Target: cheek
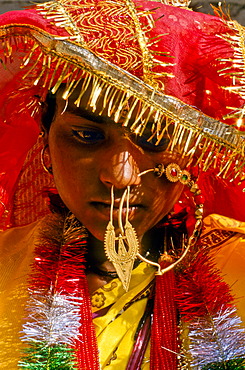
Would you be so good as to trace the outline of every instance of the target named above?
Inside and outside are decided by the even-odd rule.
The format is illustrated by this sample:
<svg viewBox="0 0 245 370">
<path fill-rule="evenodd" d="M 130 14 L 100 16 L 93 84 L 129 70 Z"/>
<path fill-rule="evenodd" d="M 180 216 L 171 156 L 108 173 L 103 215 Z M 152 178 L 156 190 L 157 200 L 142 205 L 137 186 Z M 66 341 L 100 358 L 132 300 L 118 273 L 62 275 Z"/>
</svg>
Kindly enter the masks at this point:
<svg viewBox="0 0 245 370">
<path fill-rule="evenodd" d="M 71 153 L 66 150 L 63 150 L 63 147 L 55 143 L 50 146 L 51 161 L 52 165 L 54 180 L 59 192 L 62 193 L 63 188 L 68 188 L 66 187 L 70 184 L 73 188 L 74 184 L 74 179 L 77 172 L 76 167 L 76 163 Z"/>
<path fill-rule="evenodd" d="M 151 226 L 153 226 L 158 223 L 161 219 L 171 211 L 174 205 L 178 200 L 182 192 L 184 187 L 182 184 L 178 183 L 171 183 L 164 181 L 159 186 L 155 188 L 154 195 L 152 201 L 152 209 L 151 207 L 152 218 L 154 225 Z"/>
<path fill-rule="evenodd" d="M 81 194 L 86 192 L 92 185 L 92 178 L 94 181 L 94 177 L 95 169 L 94 171 L 91 163 L 85 163 L 90 161 L 83 160 L 76 158 L 72 156 L 67 156 L 67 154 L 61 152 L 60 155 L 52 157 L 52 165 L 53 169 L 54 181 L 60 194 L 63 197 L 61 198 L 72 199 L 81 197 Z"/>
<path fill-rule="evenodd" d="M 50 153 L 53 172 L 54 180 L 58 191 L 62 199 L 68 208 L 72 211 L 76 211 L 76 206 L 81 207 L 81 203 L 83 198 L 82 195 L 91 185 L 91 178 L 96 171 L 94 162 L 90 158 L 82 157 L 80 151 L 66 140 L 62 136 L 58 136 L 51 133 L 50 138 Z"/>
<path fill-rule="evenodd" d="M 171 183 L 164 179 L 152 179 L 154 180 L 147 184 L 146 183 L 142 184 L 144 189 L 144 193 L 147 197 L 149 206 L 145 214 L 141 219 L 139 223 L 134 223 L 134 220 L 130 220 L 135 228 L 138 236 L 142 236 L 148 231 L 154 227 L 159 221 L 171 211 L 174 205 L 178 200 L 183 190 L 184 185 L 177 183 Z"/>
</svg>

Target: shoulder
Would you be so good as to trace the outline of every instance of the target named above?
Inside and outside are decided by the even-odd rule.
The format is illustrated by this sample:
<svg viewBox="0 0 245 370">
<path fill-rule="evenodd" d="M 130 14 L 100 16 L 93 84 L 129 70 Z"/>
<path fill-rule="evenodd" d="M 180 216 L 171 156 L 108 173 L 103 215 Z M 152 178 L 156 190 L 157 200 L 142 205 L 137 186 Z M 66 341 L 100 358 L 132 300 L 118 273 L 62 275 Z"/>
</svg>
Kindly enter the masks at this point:
<svg viewBox="0 0 245 370">
<path fill-rule="evenodd" d="M 27 242 L 34 239 L 37 233 L 39 228 L 40 222 L 36 222 L 29 225 L 20 227 L 12 228 L 2 232 L 0 232 L 0 248 L 1 256 L 5 255 L 5 254 L 10 256 L 14 254 L 19 250 L 20 250 L 24 247 L 26 248 L 28 247 Z"/>
<path fill-rule="evenodd" d="M 245 238 L 245 222 L 237 220 L 217 214 L 212 214 L 204 219 L 204 224 L 202 233 L 200 238 L 200 242 L 201 246 L 209 249 L 216 250 L 223 247 L 228 244 L 236 244 Z"/>
<path fill-rule="evenodd" d="M 0 292 L 8 290 L 11 282 L 18 284 L 19 281 L 22 280 L 24 276 L 27 276 L 30 271 L 31 266 L 33 259 L 33 253 L 35 246 L 37 238 L 39 227 L 39 222 L 28 225 L 28 226 L 13 228 L 0 233 Z"/>
<path fill-rule="evenodd" d="M 243 222 L 219 215 L 215 214 L 208 216 L 205 220 L 205 225 L 203 234 L 201 238 L 203 246 L 207 245 L 211 246 L 210 252 L 216 266 L 221 272 L 221 274 L 224 279 L 229 285 L 234 296 L 238 311 L 245 325 L 245 295 L 244 291 L 245 281 L 245 222 Z"/>
</svg>

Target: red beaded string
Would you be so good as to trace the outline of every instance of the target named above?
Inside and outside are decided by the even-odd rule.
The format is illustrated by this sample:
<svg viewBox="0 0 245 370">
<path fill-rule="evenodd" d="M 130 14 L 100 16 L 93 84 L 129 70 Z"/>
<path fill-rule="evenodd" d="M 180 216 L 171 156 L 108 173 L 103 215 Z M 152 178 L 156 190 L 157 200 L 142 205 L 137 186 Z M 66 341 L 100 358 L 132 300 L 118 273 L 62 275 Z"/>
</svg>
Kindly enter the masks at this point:
<svg viewBox="0 0 245 370">
<path fill-rule="evenodd" d="M 76 342 L 77 353 L 78 365 L 79 370 L 100 370 L 98 351 L 97 341 L 94 328 L 92 321 L 91 304 L 86 277 L 80 281 L 80 295 L 83 300 L 81 307 L 81 313 L 80 340 Z"/>
<path fill-rule="evenodd" d="M 79 340 L 75 340 L 75 352 L 77 357 L 78 369 L 81 370 L 100 370 L 97 342 L 94 328 L 92 318 L 91 304 L 86 276 L 84 263 L 85 259 L 84 255 L 86 250 L 86 243 L 87 243 L 85 235 L 83 235 L 83 231 L 78 228 L 79 232 L 74 237 L 69 239 L 68 243 L 63 246 L 59 258 L 59 268 L 57 272 L 56 283 L 56 288 L 63 293 L 81 298 L 80 313 L 80 319 Z"/>
<path fill-rule="evenodd" d="M 178 336 L 178 328 L 177 313 L 174 296 L 175 296 L 175 280 L 174 271 L 171 270 L 162 276 L 156 276 L 156 287 L 153 317 L 153 322 L 151 336 L 151 344 L 150 367 L 151 370 L 161 369 L 164 370 L 177 370 Z"/>
<path fill-rule="evenodd" d="M 161 275 L 156 276 L 156 291 L 153 315 L 153 321 L 151 337 L 151 346 L 150 369 L 176 370 L 178 366 L 178 357 L 179 339 L 178 330 L 177 309 L 175 301 L 175 274 L 173 269 Z M 171 163 L 173 164 L 168 165 L 165 171 L 166 177 L 173 182 L 180 181 L 188 186 L 193 197 L 195 205 L 195 223 L 193 232 L 189 239 L 188 244 L 192 247 L 194 246 L 201 230 L 202 224 L 204 198 L 197 184 L 192 180 L 189 172 L 185 170 L 181 170 L 178 165 Z M 158 166 L 159 176 L 161 176 L 164 172 L 164 168 Z M 161 268 L 166 267 L 166 262 L 162 262 Z"/>
</svg>

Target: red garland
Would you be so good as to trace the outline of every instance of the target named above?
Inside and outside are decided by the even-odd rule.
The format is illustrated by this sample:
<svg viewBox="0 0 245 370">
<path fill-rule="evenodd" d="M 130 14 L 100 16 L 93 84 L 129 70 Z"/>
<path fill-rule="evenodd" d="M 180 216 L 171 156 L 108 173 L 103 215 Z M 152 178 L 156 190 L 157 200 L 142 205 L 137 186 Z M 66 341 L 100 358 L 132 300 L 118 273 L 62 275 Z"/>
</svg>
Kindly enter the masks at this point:
<svg viewBox="0 0 245 370">
<path fill-rule="evenodd" d="M 172 270 L 161 276 L 156 276 L 156 286 L 154 307 L 153 316 L 153 322 L 151 336 L 151 344 L 150 367 L 151 370 L 177 370 L 178 335 L 178 328 L 177 313 L 175 301 L 175 278 L 174 271 Z"/>
<path fill-rule="evenodd" d="M 67 241 L 63 247 L 63 251 L 61 255 L 61 260 L 59 272 L 58 290 L 66 293 L 69 295 L 75 295 L 80 298 L 82 298 L 82 302 L 80 308 L 81 315 L 79 336 L 79 340 L 76 341 L 76 345 L 78 364 L 79 370 L 97 370 L 100 368 L 99 363 L 97 341 L 94 328 L 92 321 L 91 304 L 85 271 L 84 262 L 85 262 L 84 255 L 87 243 L 86 238 L 81 229 L 81 233 Z"/>
<path fill-rule="evenodd" d="M 98 352 L 97 341 L 94 328 L 92 321 L 91 308 L 91 303 L 86 278 L 81 279 L 78 285 L 80 292 L 80 297 L 83 297 L 81 308 L 81 312 L 80 340 L 76 342 L 77 354 L 78 362 L 79 366 L 79 370 L 96 370 L 100 369 Z"/>
<path fill-rule="evenodd" d="M 176 370 L 178 366 L 178 361 L 177 356 L 179 349 L 177 310 L 180 316 L 184 321 L 188 322 L 200 317 L 210 316 L 214 315 L 220 310 L 224 311 L 232 305 L 234 299 L 230 291 L 230 287 L 223 281 L 218 270 L 214 266 L 212 259 L 205 250 L 200 250 L 195 257 L 184 270 L 174 271 L 172 270 L 161 276 L 156 276 L 156 290 L 153 317 L 153 323 L 151 337 L 151 348 L 150 369 L 172 370 Z"/>
<path fill-rule="evenodd" d="M 200 250 L 196 257 L 184 271 L 176 273 L 176 300 L 179 312 L 183 320 L 188 322 L 199 317 L 214 315 L 220 310 L 224 311 L 224 310 L 232 305 L 234 299 L 230 291 L 230 287 L 223 281 L 219 271 L 214 265 L 211 258 L 206 250 Z"/>
<path fill-rule="evenodd" d="M 215 269 L 211 259 L 205 250 L 201 250 L 183 271 L 170 271 L 161 276 L 156 276 L 155 295 L 151 336 L 150 370 L 176 370 L 178 365 L 179 339 L 177 309 L 183 320 L 190 321 L 196 318 L 217 313 L 220 309 L 224 309 L 231 305 L 233 299 L 228 286 L 220 277 L 219 272 Z M 99 370 L 99 364 L 97 343 L 92 320 L 89 294 L 84 267 L 84 254 L 86 250 L 86 236 L 82 229 L 74 233 L 74 226 L 64 239 L 63 233 L 63 221 L 58 217 L 55 223 L 49 225 L 36 249 L 36 256 L 34 266 L 35 272 L 32 276 L 31 288 L 35 291 L 40 289 L 50 294 L 50 287 L 54 288 L 52 294 L 58 293 L 82 298 L 81 305 L 81 315 L 80 338 L 75 344 L 79 370 Z"/>
<path fill-rule="evenodd" d="M 80 309 L 81 313 L 80 339 L 75 342 L 75 347 L 79 370 L 96 370 L 100 369 L 99 362 L 97 342 L 94 327 L 92 322 L 91 305 L 85 272 L 84 261 L 85 263 L 84 255 L 86 251 L 86 235 L 81 227 L 79 232 L 74 232 L 71 226 L 71 231 L 64 240 L 62 234 L 64 223 L 58 216 L 54 222 L 54 218 L 41 236 L 40 242 L 35 251 L 36 256 L 33 268 L 34 272 L 31 277 L 31 289 L 36 290 L 42 290 L 50 295 L 50 289 L 52 286 L 52 294 L 57 293 L 82 298 Z"/>
</svg>

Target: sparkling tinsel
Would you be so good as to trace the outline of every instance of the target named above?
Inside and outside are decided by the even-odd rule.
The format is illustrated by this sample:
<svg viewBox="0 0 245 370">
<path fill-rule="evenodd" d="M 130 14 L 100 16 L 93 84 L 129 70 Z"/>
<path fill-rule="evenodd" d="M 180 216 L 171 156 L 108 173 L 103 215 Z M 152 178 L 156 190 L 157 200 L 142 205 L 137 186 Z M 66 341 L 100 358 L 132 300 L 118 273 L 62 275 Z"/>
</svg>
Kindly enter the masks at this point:
<svg viewBox="0 0 245 370">
<path fill-rule="evenodd" d="M 30 278 L 30 297 L 26 309 L 28 313 L 28 320 L 23 326 L 24 335 L 22 340 L 28 345 L 18 366 L 23 369 L 44 370 L 62 369 L 66 370 L 79 369 L 97 370 L 99 366 L 97 345 L 92 321 L 90 303 L 86 278 L 85 278 L 84 255 L 86 251 L 86 241 L 87 233 L 74 216 L 70 214 L 64 218 L 60 215 L 52 215 L 51 219 L 46 220 L 39 242 L 35 250 L 35 259 L 33 267 L 33 272 Z"/>
<path fill-rule="evenodd" d="M 35 261 L 30 282 L 30 298 L 27 306 L 28 320 L 23 327 L 23 341 L 28 345 L 18 366 L 23 369 L 34 370 L 54 370 L 58 369 L 67 370 L 75 369 L 98 370 L 99 366 L 96 340 L 91 318 L 90 301 L 84 268 L 84 254 L 86 250 L 86 234 L 72 214 L 65 219 L 56 216 L 55 222 L 48 223 L 35 251 Z M 175 369 L 178 349 L 177 331 L 176 303 L 182 320 L 188 326 L 190 344 L 188 357 L 185 352 L 180 352 L 180 356 L 185 355 L 192 370 L 237 370 L 244 369 L 245 345 L 245 332 L 233 306 L 233 299 L 228 286 L 221 278 L 205 249 L 195 253 L 193 259 L 181 270 L 176 271 L 175 278 L 172 270 L 171 276 L 161 276 L 157 287 L 159 302 L 155 305 L 152 344 L 155 349 L 151 354 L 151 367 L 161 369 L 163 365 L 162 357 L 169 358 L 171 353 L 171 361 L 166 361 L 168 369 Z M 163 325 L 163 315 L 165 320 Z"/>
<path fill-rule="evenodd" d="M 234 361 L 245 358 L 245 330 L 241 325 L 242 323 L 240 318 L 236 314 L 236 310 L 233 306 L 224 310 L 220 310 L 215 316 L 203 317 L 196 320 L 189 325 L 189 337 L 191 342 L 190 349 L 193 360 L 193 366 L 197 369 L 208 369 L 211 363 L 214 369 L 231 369 L 230 365 L 235 363 Z"/>
<path fill-rule="evenodd" d="M 181 316 L 181 319 L 188 325 L 189 337 L 190 342 L 189 347 L 191 357 L 189 361 L 191 369 L 200 370 L 208 370 L 210 366 L 214 366 L 210 369 L 241 369 L 234 367 L 236 362 L 241 366 L 242 360 L 245 356 L 245 330 L 234 306 L 234 298 L 231 293 L 230 288 L 221 277 L 220 272 L 215 266 L 209 254 L 207 249 L 200 249 L 183 271 L 177 272 L 177 289 L 176 298 Z M 232 368 L 228 364 L 232 364 Z"/>
<path fill-rule="evenodd" d="M 47 344 L 45 346 L 60 344 L 66 344 L 72 346 L 74 343 L 74 339 L 79 339 L 80 315 L 80 310 L 81 298 L 66 296 L 59 294 L 45 296 L 38 292 L 34 292 L 30 298 L 29 306 L 27 309 L 30 313 L 29 315 L 30 321 L 23 325 L 23 331 L 25 335 L 22 341 L 39 341 Z"/>
<path fill-rule="evenodd" d="M 44 343 L 37 342 L 33 342 L 25 351 L 25 356 L 23 360 L 19 364 L 20 368 L 24 369 L 33 370 L 74 370 L 75 363 L 71 349 L 64 346 L 58 345 L 48 346 Z"/>
</svg>

